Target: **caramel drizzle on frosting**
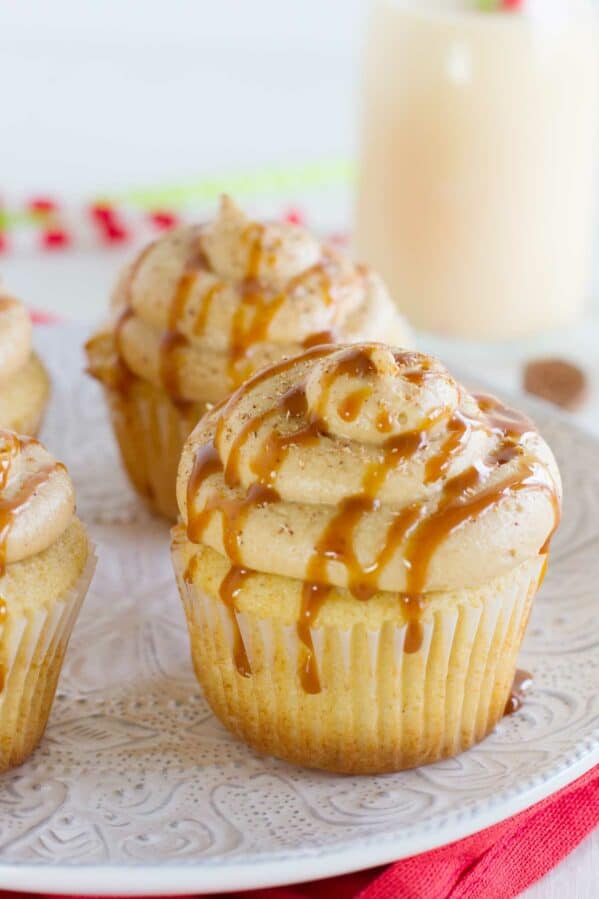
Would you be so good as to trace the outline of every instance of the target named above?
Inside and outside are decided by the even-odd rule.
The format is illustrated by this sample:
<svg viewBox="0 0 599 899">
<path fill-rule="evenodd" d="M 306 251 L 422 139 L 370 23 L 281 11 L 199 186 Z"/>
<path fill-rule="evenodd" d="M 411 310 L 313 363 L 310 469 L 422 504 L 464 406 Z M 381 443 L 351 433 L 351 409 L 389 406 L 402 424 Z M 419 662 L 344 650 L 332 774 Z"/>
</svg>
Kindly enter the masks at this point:
<svg viewBox="0 0 599 899">
<path fill-rule="evenodd" d="M 332 281 L 328 272 L 326 255 L 315 265 L 291 279 L 286 288 L 277 292 L 266 287 L 260 280 L 260 272 L 265 256 L 264 242 L 265 226 L 257 223 L 250 223 L 242 236 L 250 246 L 245 279 L 240 286 L 241 302 L 236 309 L 233 317 L 230 338 L 230 352 L 228 369 L 229 381 L 232 387 L 239 387 L 252 373 L 251 348 L 267 340 L 271 324 L 280 309 L 303 283 L 316 274 L 320 280 L 320 293 L 325 306 L 330 306 L 334 301 L 332 290 Z M 304 347 L 333 342 L 333 331 L 311 335 L 303 342 Z M 266 263 L 274 264 L 277 255 L 273 249 Z"/>
<path fill-rule="evenodd" d="M 551 498 L 555 516 L 554 531 L 559 522 L 560 508 L 554 485 L 543 463 L 526 458 L 522 438 L 534 428 L 529 421 L 490 397 L 477 396 L 480 417 L 470 417 L 458 408 L 452 414 L 437 409 L 414 430 L 390 437 L 381 446 L 380 458 L 366 467 L 360 492 L 341 500 L 315 544 L 302 587 L 301 608 L 296 631 L 305 649 L 298 676 L 306 693 L 319 693 L 321 686 L 311 634 L 319 609 L 333 588 L 328 582 L 328 564 L 341 563 L 347 572 L 348 589 L 358 600 L 369 600 L 379 589 L 379 575 L 401 546 L 408 574 L 407 591 L 399 596 L 407 617 L 404 652 L 417 652 L 422 642 L 421 610 L 429 567 L 439 545 L 469 520 L 475 520 L 506 497 L 523 490 L 541 490 Z M 250 509 L 279 500 L 275 482 L 290 448 L 315 442 L 327 430 L 321 415 L 333 385 L 342 374 L 367 380 L 377 372 L 368 347 L 350 348 L 323 377 L 318 410 L 309 417 L 303 383 L 284 392 L 275 405 L 244 423 L 230 448 L 225 468 L 218 450 L 219 437 L 225 428 L 228 409 L 234 407 L 239 391 L 221 408 L 214 441 L 198 449 L 188 487 L 188 537 L 199 543 L 214 511 L 221 511 L 225 552 L 234 565 L 221 586 L 221 598 L 232 611 L 241 586 L 252 573 L 242 565 L 239 536 Z M 445 481 L 432 501 L 411 504 L 399 510 L 390 523 L 383 545 L 375 558 L 367 565 L 358 558 L 355 536 L 367 516 L 380 508 L 379 492 L 389 472 L 429 446 L 429 431 L 447 416 L 447 435 L 439 448 L 425 463 L 425 482 L 434 484 L 446 476 L 454 459 L 462 453 L 474 428 L 497 436 L 497 447 L 484 459 Z M 257 479 L 240 498 L 231 499 L 210 493 L 200 511 L 195 506 L 198 491 L 211 475 L 221 473 L 227 486 L 241 489 L 239 468 L 242 448 L 268 418 L 282 413 L 299 427 L 286 433 L 270 430 L 249 464 Z M 352 421 L 366 400 L 366 386 L 346 397 L 337 411 L 341 418 Z M 258 373 L 242 390 L 247 389 L 288 369 L 299 361 L 291 359 Z M 507 462 L 521 454 L 522 460 L 519 471 L 485 487 L 487 480 Z M 418 385 L 432 375 L 425 370 L 402 372 L 402 377 Z M 337 348 L 320 346 L 303 355 L 315 358 L 333 353 Z M 238 648 L 235 662 L 243 675 L 249 673 L 244 661 L 240 665 Z M 412 353 L 398 355 L 398 363 L 409 363 Z M 551 534 L 539 553 L 547 553 Z M 383 429 L 390 430 L 392 425 L 383 420 Z"/>
<path fill-rule="evenodd" d="M 256 370 L 251 355 L 256 346 L 267 341 L 272 323 L 282 306 L 310 279 L 318 278 L 323 305 L 334 308 L 335 299 L 333 278 L 330 272 L 331 261 L 325 248 L 320 261 L 291 279 L 284 289 L 275 290 L 261 279 L 262 265 L 273 266 L 276 262 L 276 247 L 267 253 L 264 245 L 265 225 L 251 222 L 241 236 L 248 247 L 248 260 L 244 279 L 236 285 L 239 301 L 232 315 L 228 344 L 229 354 L 227 369 L 230 389 L 236 389 Z M 181 331 L 181 324 L 200 274 L 213 272 L 202 246 L 202 230 L 199 226 L 193 250 L 170 300 L 166 329 L 160 338 L 160 382 L 175 404 L 186 408 L 190 403 L 182 394 L 179 350 L 190 345 L 190 339 Z M 124 306 L 114 328 L 115 357 L 109 373 L 91 369 L 90 373 L 114 386 L 122 393 L 126 393 L 134 377 L 123 357 L 121 334 L 129 319 L 136 314 L 133 302 L 133 292 L 137 275 L 156 242 L 144 249 L 131 267 L 124 289 Z M 216 281 L 203 293 L 191 332 L 198 337 L 205 334 L 209 316 L 214 303 L 227 286 L 226 282 Z M 336 341 L 334 327 L 309 336 L 301 344 L 306 348 Z M 92 350 L 97 337 L 85 344 L 88 350 Z"/>
<path fill-rule="evenodd" d="M 180 384 L 180 376 L 177 353 L 180 348 L 187 346 L 189 342 L 186 336 L 180 332 L 179 327 L 192 291 L 199 275 L 203 271 L 209 271 L 210 267 L 201 245 L 201 231 L 196 237 L 196 243 L 191 257 L 187 262 L 183 273 L 179 279 L 169 307 L 167 329 L 161 338 L 160 349 L 160 373 L 162 385 L 175 404 L 186 406 L 187 402 L 182 395 Z M 207 316 L 205 295 L 199 314 Z"/>
<path fill-rule="evenodd" d="M 65 467 L 60 463 L 54 462 L 33 473 L 21 486 L 16 495 L 9 499 L 0 496 L 0 577 L 5 573 L 7 542 L 13 522 L 34 496 L 38 488 L 56 471 Z M 0 453 L 0 495 L 6 486 L 12 463 L 22 450 L 24 446 L 36 442 L 33 438 L 21 437 L 12 432 L 1 430 L 0 439 L 3 443 Z"/>
<path fill-rule="evenodd" d="M 344 398 L 339 405 L 337 410 L 340 418 L 347 422 L 354 422 L 359 415 L 365 402 L 370 398 L 372 392 L 369 386 L 357 389 Z"/>
<path fill-rule="evenodd" d="M 207 323 L 211 308 L 216 298 L 225 288 L 225 284 L 216 280 L 205 292 L 202 298 L 199 309 L 197 313 L 193 328 L 193 333 L 197 336 L 202 336 L 205 332 Z"/>
<path fill-rule="evenodd" d="M 257 223 L 252 223 L 246 228 L 242 238 L 249 246 L 248 262 L 244 281 L 240 284 L 240 294 L 241 300 L 234 313 L 231 326 L 228 374 L 230 385 L 237 388 L 251 373 L 252 367 L 248 355 L 252 346 L 266 339 L 271 323 L 286 299 L 285 291 L 274 294 L 261 286 L 259 275 L 264 255 L 263 242 L 265 227 Z"/>
<path fill-rule="evenodd" d="M 239 534 L 247 516 L 251 510 L 267 503 L 277 502 L 280 498 L 274 486 L 274 478 L 289 448 L 303 440 L 316 439 L 312 435 L 314 427 L 311 423 L 290 435 L 278 435 L 278 441 L 263 444 L 260 458 L 253 461 L 252 466 L 259 478 L 240 499 L 223 498 L 217 492 L 210 495 L 201 511 L 196 509 L 196 498 L 204 483 L 215 474 L 223 474 L 227 486 L 236 486 L 239 482 L 238 460 L 241 449 L 251 433 L 261 422 L 255 417 L 242 429 L 230 451 L 228 465 L 224 468 L 217 446 L 218 438 L 224 426 L 226 410 L 239 394 L 238 390 L 229 400 L 223 403 L 214 440 L 199 448 L 196 454 L 187 490 L 188 524 L 187 533 L 191 542 L 199 544 L 215 510 L 221 514 L 225 551 L 232 564 L 230 571 L 221 584 L 219 593 L 230 612 L 234 635 L 234 654 L 237 670 L 244 676 L 251 672 L 235 613 L 237 597 L 243 585 L 253 572 L 243 565 L 240 557 Z M 259 384 L 274 373 L 282 373 L 294 365 L 296 360 L 286 359 L 256 374 L 242 389 L 248 389 Z M 297 395 L 285 394 L 279 408 L 287 409 L 296 416 L 306 411 L 303 389 Z M 306 355 L 316 358 L 333 352 L 335 347 L 319 347 Z M 263 422 L 276 411 L 269 408 L 262 418 Z"/>
</svg>

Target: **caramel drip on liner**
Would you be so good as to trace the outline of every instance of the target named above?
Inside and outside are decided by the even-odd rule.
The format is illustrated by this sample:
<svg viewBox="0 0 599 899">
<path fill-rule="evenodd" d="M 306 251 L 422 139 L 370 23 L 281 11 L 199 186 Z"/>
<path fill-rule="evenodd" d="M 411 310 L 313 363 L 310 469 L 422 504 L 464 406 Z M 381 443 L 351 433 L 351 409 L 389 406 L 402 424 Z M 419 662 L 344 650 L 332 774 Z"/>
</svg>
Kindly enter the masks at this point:
<svg viewBox="0 0 599 899">
<path fill-rule="evenodd" d="M 241 430 L 230 449 L 227 464 L 224 470 L 216 445 L 224 424 L 224 416 L 219 419 L 214 442 L 198 450 L 188 488 L 188 533 L 192 542 L 199 542 L 213 512 L 218 509 L 222 514 L 223 542 L 226 554 L 234 563 L 219 589 L 221 598 L 232 614 L 234 621 L 236 667 L 241 674 L 246 675 L 251 672 L 239 630 L 234 614 L 235 602 L 241 588 L 252 572 L 240 564 L 240 548 L 238 539 L 248 514 L 253 508 L 280 500 L 273 483 L 290 447 L 317 441 L 321 426 L 319 421 L 309 422 L 306 427 L 284 435 L 272 431 L 251 464 L 258 481 L 248 489 L 243 499 L 226 499 L 216 494 L 208 498 L 201 513 L 190 513 L 199 488 L 210 475 L 222 472 L 226 486 L 235 487 L 239 482 L 239 455 L 250 433 L 257 429 L 263 421 L 280 410 L 295 418 L 306 415 L 307 403 L 303 388 L 293 388 L 283 395 L 277 407 L 267 410 L 260 416 L 250 420 Z"/>
<path fill-rule="evenodd" d="M 244 583 L 253 572 L 240 566 L 232 565 L 219 586 L 219 595 L 229 614 L 233 632 L 233 656 L 236 668 L 241 675 L 246 677 L 251 675 L 251 668 L 236 616 L 236 600 Z M 199 558 L 197 554 L 191 557 L 183 574 L 184 584 L 191 585 L 195 579 L 199 565 Z"/>
<path fill-rule="evenodd" d="M 234 640 L 233 655 L 236 668 L 239 673 L 245 677 L 251 676 L 252 670 L 236 616 L 236 606 L 237 598 L 244 584 L 253 572 L 249 569 L 235 565 L 233 565 L 225 576 L 219 587 L 219 595 L 224 605 L 229 611 L 231 620 L 234 624 Z"/>
<path fill-rule="evenodd" d="M 252 486 L 241 500 L 224 498 L 215 493 L 208 497 L 204 508 L 200 514 L 193 512 L 196 495 L 204 482 L 212 475 L 223 471 L 222 463 L 214 443 L 210 443 L 200 449 L 196 455 L 192 473 L 188 487 L 188 535 L 191 542 L 199 543 L 214 511 L 220 511 L 223 531 L 223 541 L 226 554 L 233 563 L 219 588 L 219 594 L 229 613 L 233 631 L 235 664 L 240 674 L 247 676 L 252 673 L 235 612 L 236 608 L 236 600 L 243 585 L 254 572 L 241 564 L 239 538 L 247 516 L 252 508 L 278 500 L 278 494 L 273 490 L 265 488 L 258 484 Z"/>
<path fill-rule="evenodd" d="M 404 553 L 408 574 L 408 591 L 399 597 L 406 607 L 407 623 L 404 652 L 416 652 L 423 638 L 420 617 L 429 564 L 439 544 L 469 520 L 475 519 L 506 497 L 522 490 L 544 490 L 553 502 L 556 528 L 559 520 L 559 503 L 551 480 L 543 464 L 523 460 L 523 470 L 478 494 L 488 476 L 500 466 L 524 451 L 519 441 L 531 430 L 531 423 L 491 398 L 480 397 L 480 407 L 485 420 L 471 419 L 458 409 L 448 420 L 448 434 L 439 451 L 426 462 L 426 480 L 433 483 L 447 473 L 453 459 L 461 453 L 473 428 L 484 428 L 499 437 L 498 445 L 485 461 L 446 481 L 433 511 L 427 503 L 415 503 L 401 510 L 391 521 L 382 549 L 370 565 L 360 564 L 354 546 L 354 535 L 364 518 L 379 508 L 378 492 L 390 470 L 428 446 L 428 430 L 444 416 L 443 410 L 436 410 L 417 430 L 392 437 L 383 444 L 381 460 L 370 464 L 365 473 L 361 493 L 342 499 L 315 546 L 306 571 L 297 633 L 306 650 L 299 673 L 303 689 L 312 694 L 321 689 L 310 629 L 332 587 L 327 582 L 328 562 L 340 562 L 347 569 L 349 590 L 359 599 L 368 600 L 378 589 L 379 575 L 407 538 L 408 543 Z M 291 387 L 275 405 L 246 423 L 232 444 L 225 471 L 214 443 L 198 449 L 188 487 L 188 536 L 198 543 L 215 509 L 222 512 L 224 548 L 237 572 L 231 573 L 222 599 L 232 609 L 239 590 L 251 572 L 242 566 L 238 538 L 250 509 L 279 500 L 274 484 L 290 447 L 317 440 L 325 430 L 318 413 L 296 430 L 286 434 L 272 431 L 250 463 L 258 481 L 249 487 L 244 498 L 234 500 L 210 496 L 199 513 L 194 508 L 196 494 L 209 475 L 222 472 L 228 486 L 238 486 L 240 453 L 251 432 L 255 434 L 268 417 L 283 411 L 290 418 L 306 420 L 307 408 L 304 386 Z M 325 405 L 332 385 L 341 374 L 364 378 L 377 371 L 366 350 L 359 348 L 348 351 L 325 377 L 318 409 Z M 291 359 L 258 373 L 243 390 L 283 372 L 299 361 Z M 222 407 L 218 421 L 216 443 L 224 427 L 226 412 L 240 396 L 241 389 Z M 305 355 L 318 358 L 334 352 L 335 347 L 319 347 Z"/>
</svg>

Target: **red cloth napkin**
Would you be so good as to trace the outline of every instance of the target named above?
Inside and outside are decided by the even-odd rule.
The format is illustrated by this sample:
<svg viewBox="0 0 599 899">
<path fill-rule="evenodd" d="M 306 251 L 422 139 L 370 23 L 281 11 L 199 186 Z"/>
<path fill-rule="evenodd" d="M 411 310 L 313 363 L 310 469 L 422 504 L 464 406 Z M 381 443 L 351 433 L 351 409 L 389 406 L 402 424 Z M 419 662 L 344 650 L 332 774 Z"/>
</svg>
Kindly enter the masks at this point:
<svg viewBox="0 0 599 899">
<path fill-rule="evenodd" d="M 545 875 L 599 825 L 599 765 L 572 784 L 527 810 L 510 819 L 464 839 L 435 850 L 403 860 L 386 867 L 302 885 L 232 894 L 220 899 L 511 899 Z M 0 893 L 0 899 L 17 899 L 17 894 Z"/>
</svg>

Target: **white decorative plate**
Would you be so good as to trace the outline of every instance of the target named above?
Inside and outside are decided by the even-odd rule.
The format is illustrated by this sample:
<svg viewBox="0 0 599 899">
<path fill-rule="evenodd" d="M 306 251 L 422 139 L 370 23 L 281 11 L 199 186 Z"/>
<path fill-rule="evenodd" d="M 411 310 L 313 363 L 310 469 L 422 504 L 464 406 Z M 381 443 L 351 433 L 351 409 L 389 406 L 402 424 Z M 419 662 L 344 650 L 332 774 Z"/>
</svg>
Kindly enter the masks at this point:
<svg viewBox="0 0 599 899">
<path fill-rule="evenodd" d="M 485 742 L 457 758 L 410 772 L 380 777 L 341 777 L 300 769 L 256 754 L 226 732 L 211 714 L 192 675 L 183 618 L 169 562 L 167 525 L 150 518 L 133 497 L 122 477 L 97 387 L 82 376 L 81 327 L 52 327 L 38 334 L 55 381 L 54 397 L 43 439 L 68 464 L 77 486 L 80 510 L 98 544 L 99 562 L 96 577 L 73 637 L 47 734 L 40 748 L 24 766 L 0 779 L 0 887 L 73 893 L 168 894 L 233 890 L 317 878 L 386 862 L 447 843 L 510 816 L 566 784 L 599 761 L 599 444 L 541 405 L 525 403 L 554 448 L 564 475 L 566 501 L 563 523 L 555 541 L 550 572 L 536 604 L 520 663 L 534 673 L 534 685 L 523 710 L 505 720 Z"/>
</svg>

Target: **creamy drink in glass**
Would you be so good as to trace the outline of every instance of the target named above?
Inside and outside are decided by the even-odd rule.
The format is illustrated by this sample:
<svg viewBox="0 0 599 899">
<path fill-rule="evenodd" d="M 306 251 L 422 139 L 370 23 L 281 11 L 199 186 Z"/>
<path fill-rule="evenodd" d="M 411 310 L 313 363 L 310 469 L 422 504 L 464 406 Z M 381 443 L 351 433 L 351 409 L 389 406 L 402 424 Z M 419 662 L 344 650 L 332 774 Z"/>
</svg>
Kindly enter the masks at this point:
<svg viewBox="0 0 599 899">
<path fill-rule="evenodd" d="M 594 228 L 595 175 L 599 106 L 599 27 L 597 6 L 593 0 L 503 0 L 513 11 L 482 11 L 477 0 L 374 0 L 367 42 L 355 238 L 357 254 L 382 273 L 401 308 L 419 328 L 462 337 L 499 338 L 529 334 L 570 321 L 580 312 L 588 291 Z"/>
</svg>

